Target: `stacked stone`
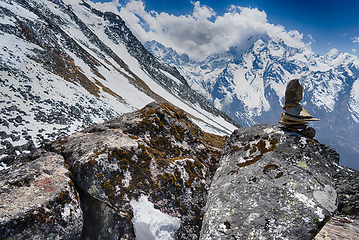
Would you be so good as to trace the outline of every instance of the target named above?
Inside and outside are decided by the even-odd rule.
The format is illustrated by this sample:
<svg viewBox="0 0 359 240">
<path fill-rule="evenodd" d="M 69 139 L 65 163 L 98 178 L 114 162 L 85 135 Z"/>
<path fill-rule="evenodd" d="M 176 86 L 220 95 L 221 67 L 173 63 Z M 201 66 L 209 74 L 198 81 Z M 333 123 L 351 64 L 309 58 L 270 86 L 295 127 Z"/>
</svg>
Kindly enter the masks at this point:
<svg viewBox="0 0 359 240">
<path fill-rule="evenodd" d="M 312 138 L 315 136 L 315 130 L 312 128 L 307 128 L 308 123 L 311 121 L 319 121 L 320 119 L 315 118 L 311 115 L 304 109 L 300 103 L 303 97 L 303 89 L 297 78 L 288 82 L 285 94 L 285 105 L 283 108 L 284 112 L 282 112 L 281 117 L 279 123 L 293 131 L 295 131 Z"/>
</svg>

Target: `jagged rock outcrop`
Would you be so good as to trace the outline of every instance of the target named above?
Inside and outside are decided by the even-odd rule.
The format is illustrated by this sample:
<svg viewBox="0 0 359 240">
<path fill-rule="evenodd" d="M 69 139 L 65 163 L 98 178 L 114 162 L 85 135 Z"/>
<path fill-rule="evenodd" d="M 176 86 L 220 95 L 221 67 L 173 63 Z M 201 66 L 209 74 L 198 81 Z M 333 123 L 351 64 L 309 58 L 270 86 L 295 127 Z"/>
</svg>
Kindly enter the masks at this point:
<svg viewBox="0 0 359 240">
<path fill-rule="evenodd" d="M 312 239 L 337 209 L 337 194 L 332 183 L 334 174 L 339 162 L 339 155 L 335 150 L 312 139 L 304 137 L 292 132 L 286 132 L 276 125 L 258 124 L 251 127 L 236 130 L 228 140 L 222 156 L 221 161 L 210 188 L 200 239 L 270 239 L 274 236 L 278 239 Z"/>
<path fill-rule="evenodd" d="M 357 239 L 359 235 L 359 171 L 343 166 L 339 166 L 336 170 L 333 181 L 337 192 L 339 201 L 338 210 L 333 218 L 325 225 L 314 239 L 316 240 L 337 239 Z"/>
<path fill-rule="evenodd" d="M 208 189 L 217 166 L 221 149 L 226 138 L 213 135 L 203 132 L 199 127 L 192 123 L 183 111 L 167 103 L 152 103 L 138 111 L 129 113 L 100 124 L 95 124 L 77 133 L 62 138 L 52 143 L 47 148 L 63 155 L 70 169 L 74 181 L 79 191 L 84 215 L 84 239 L 133 239 L 144 234 L 150 239 L 167 239 L 171 237 L 178 239 L 197 239 L 200 231 L 204 207 L 206 202 Z M 148 211 L 143 206 L 152 206 L 158 217 L 149 222 L 143 220 L 143 211 Z M 162 214 L 172 221 L 159 223 Z"/>
<path fill-rule="evenodd" d="M 338 209 L 338 215 L 343 217 L 347 217 L 359 219 L 359 171 L 343 166 L 339 166 L 336 170 L 334 177 L 334 184 L 338 194 L 338 198 L 340 199 Z"/>
<path fill-rule="evenodd" d="M 39 150 L 34 153 L 26 157 L 26 161 L 15 163 L 11 168 L 0 171 L 0 239 L 79 239 L 81 235 L 83 223 L 82 221 L 83 217 L 77 192 L 74 187 L 73 183 L 69 177 L 69 171 L 64 164 L 64 160 L 62 156 L 54 153 L 48 153 Z"/>
</svg>

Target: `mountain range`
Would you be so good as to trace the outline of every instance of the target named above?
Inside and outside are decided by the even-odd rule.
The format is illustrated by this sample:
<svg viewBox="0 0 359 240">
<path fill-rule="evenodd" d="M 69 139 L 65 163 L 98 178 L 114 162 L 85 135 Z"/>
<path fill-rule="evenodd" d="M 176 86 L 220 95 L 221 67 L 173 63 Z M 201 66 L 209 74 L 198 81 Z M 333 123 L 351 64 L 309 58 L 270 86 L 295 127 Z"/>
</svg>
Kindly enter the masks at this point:
<svg viewBox="0 0 359 240">
<path fill-rule="evenodd" d="M 27 151 L 39 146 L 45 141 L 52 140 L 83 128 L 95 122 L 100 122 L 143 107 L 152 101 L 169 102 L 187 112 L 196 123 L 208 131 L 222 135 L 228 135 L 240 125 L 217 109 L 204 97 L 190 88 L 184 77 L 174 68 L 155 57 L 145 49 L 119 16 L 111 12 L 100 12 L 91 1 L 71 0 L 15 0 L 0 0 L 0 90 L 1 100 L 0 131 L 1 143 L 0 154 L 1 158 Z"/>
<path fill-rule="evenodd" d="M 191 87 L 203 95 L 216 107 L 227 114 L 242 126 L 247 127 L 257 123 L 267 123 L 274 124 L 278 123 L 284 102 L 284 97 L 286 85 L 290 79 L 299 79 L 303 87 L 304 96 L 302 104 L 313 116 L 322 119 L 310 125 L 316 129 L 316 139 L 333 147 L 341 154 L 341 164 L 359 169 L 359 150 L 358 146 L 359 122 L 359 59 L 355 56 L 333 49 L 323 56 L 314 53 L 309 47 L 297 48 L 289 46 L 281 39 L 262 34 L 250 37 L 246 43 L 240 46 L 231 47 L 227 52 L 211 55 L 201 61 L 192 60 L 186 53 L 179 54 L 173 49 L 155 41 L 146 42 L 145 47 L 160 59 L 175 67 L 185 78 Z"/>
</svg>

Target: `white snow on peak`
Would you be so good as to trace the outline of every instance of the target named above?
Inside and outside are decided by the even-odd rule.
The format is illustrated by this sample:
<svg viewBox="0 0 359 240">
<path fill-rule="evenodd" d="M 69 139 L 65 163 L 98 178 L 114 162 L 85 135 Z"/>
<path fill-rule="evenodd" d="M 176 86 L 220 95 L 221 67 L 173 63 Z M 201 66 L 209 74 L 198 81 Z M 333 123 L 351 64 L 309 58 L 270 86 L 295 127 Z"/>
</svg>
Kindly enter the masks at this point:
<svg viewBox="0 0 359 240">
<path fill-rule="evenodd" d="M 10 168 L 10 167 L 7 166 L 4 162 L 0 162 L 0 171 Z M 0 160 L 2 157 L 3 156 L 0 156 Z"/>
<path fill-rule="evenodd" d="M 351 63 L 357 66 L 358 68 L 359 64 L 359 58 L 354 55 L 352 55 L 348 53 L 343 53 L 338 50 L 334 48 L 335 49 L 332 49 L 323 57 L 325 64 L 329 65 L 331 67 L 342 66 L 347 65 Z"/>
<path fill-rule="evenodd" d="M 245 69 L 237 68 L 234 73 L 235 93 L 238 99 L 243 101 L 248 108 L 248 109 L 253 115 L 257 115 L 262 111 L 268 111 L 270 108 L 270 104 L 264 96 L 264 85 L 263 80 L 261 76 L 257 74 L 251 74 Z M 252 61 L 248 61 L 248 66 L 252 64 Z"/>
<path fill-rule="evenodd" d="M 329 63 L 335 61 L 337 59 L 338 59 L 339 56 L 343 54 L 338 50 L 334 48 L 332 49 L 324 56 L 328 61 Z"/>
<path fill-rule="evenodd" d="M 352 89 L 350 93 L 349 104 L 349 110 L 351 113 L 352 118 L 358 123 L 359 123 L 359 79 L 357 79 L 353 84 Z"/>
<path fill-rule="evenodd" d="M 130 203 L 133 209 L 134 216 L 132 220 L 134 225 L 136 237 L 137 240 L 168 240 L 173 239 L 173 234 L 180 226 L 180 219 L 173 217 L 161 212 L 160 210 L 154 208 L 153 203 L 149 202 L 147 196 L 142 195 L 138 201 L 132 199 Z"/>
<path fill-rule="evenodd" d="M 119 12 L 117 8 L 121 6 L 121 5 L 118 0 L 117 1 L 115 0 L 107 2 L 95 2 L 88 0 L 86 0 L 84 1 L 91 5 L 91 7 L 92 7 L 104 12 L 111 12 L 116 14 L 119 15 Z"/>
</svg>

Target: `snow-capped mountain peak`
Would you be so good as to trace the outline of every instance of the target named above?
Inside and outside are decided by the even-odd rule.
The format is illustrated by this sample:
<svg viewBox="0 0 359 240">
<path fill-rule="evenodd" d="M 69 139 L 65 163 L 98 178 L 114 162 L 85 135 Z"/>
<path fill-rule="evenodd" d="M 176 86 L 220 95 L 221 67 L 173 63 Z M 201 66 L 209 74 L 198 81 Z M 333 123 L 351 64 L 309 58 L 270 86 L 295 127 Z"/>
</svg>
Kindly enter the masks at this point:
<svg viewBox="0 0 359 240">
<path fill-rule="evenodd" d="M 152 47 L 156 43 L 152 42 L 146 43 L 146 47 L 155 55 L 177 68 L 188 81 L 190 86 L 208 98 L 218 108 L 225 112 L 243 126 L 249 126 L 256 122 L 277 123 L 284 104 L 284 95 L 287 82 L 292 79 L 298 78 L 304 88 L 304 105 L 317 117 L 323 120 L 314 124 L 317 129 L 318 139 L 325 143 L 332 145 L 341 152 L 344 165 L 359 167 L 359 152 L 353 144 L 359 140 L 354 133 L 358 133 L 358 101 L 359 97 L 357 89 L 359 80 L 359 62 L 358 58 L 347 53 L 342 53 L 335 49 L 322 56 L 317 55 L 308 47 L 297 48 L 287 45 L 283 40 L 265 35 L 257 35 L 248 39 L 247 43 L 242 46 L 235 46 L 226 52 L 210 56 L 206 59 L 198 62 L 190 60 L 186 62 L 178 60 L 176 53 L 172 48 L 170 52 L 163 46 L 160 50 Z"/>
</svg>

